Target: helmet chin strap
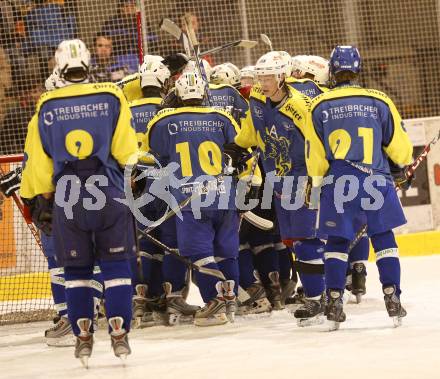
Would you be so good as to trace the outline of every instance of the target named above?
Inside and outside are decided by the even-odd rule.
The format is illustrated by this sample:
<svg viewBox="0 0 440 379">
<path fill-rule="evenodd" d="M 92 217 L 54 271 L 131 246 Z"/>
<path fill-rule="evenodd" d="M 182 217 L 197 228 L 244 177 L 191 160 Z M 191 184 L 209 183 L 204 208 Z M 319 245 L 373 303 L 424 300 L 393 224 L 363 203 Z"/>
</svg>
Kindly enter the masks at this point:
<svg viewBox="0 0 440 379">
<path fill-rule="evenodd" d="M 280 79 L 278 82 L 277 88 L 273 94 L 267 97 L 271 98 L 273 97 L 283 88 L 285 81 Z"/>
</svg>

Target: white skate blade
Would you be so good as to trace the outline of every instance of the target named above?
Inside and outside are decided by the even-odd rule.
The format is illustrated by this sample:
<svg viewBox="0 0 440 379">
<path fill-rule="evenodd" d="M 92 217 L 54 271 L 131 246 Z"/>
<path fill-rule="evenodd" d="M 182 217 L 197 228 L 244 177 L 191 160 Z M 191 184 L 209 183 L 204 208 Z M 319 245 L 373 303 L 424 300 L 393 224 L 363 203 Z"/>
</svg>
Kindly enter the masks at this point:
<svg viewBox="0 0 440 379">
<path fill-rule="evenodd" d="M 68 347 L 75 346 L 76 342 L 76 337 L 72 334 L 74 333 L 68 333 L 70 334 L 57 338 L 46 338 L 46 343 L 48 346 L 55 347 Z"/>
<path fill-rule="evenodd" d="M 126 366 L 127 356 L 129 355 L 125 354 L 121 354 L 117 357 L 119 358 L 121 362 L 124 367 Z"/>
<path fill-rule="evenodd" d="M 89 368 L 88 363 L 88 361 L 89 357 L 87 356 L 83 356 L 79 358 L 83 367 L 87 369 Z"/>
<path fill-rule="evenodd" d="M 396 328 L 402 326 L 402 318 L 397 316 L 393 317 L 392 316 L 394 327 Z"/>
<path fill-rule="evenodd" d="M 232 312 L 227 314 L 227 318 L 230 323 L 234 323 L 235 321 L 235 312 Z"/>
<path fill-rule="evenodd" d="M 297 319 L 297 326 L 300 327 L 307 327 L 316 325 L 320 325 L 324 323 L 326 321 L 325 320 L 322 313 L 318 315 L 310 318 L 307 318 Z"/>
<path fill-rule="evenodd" d="M 206 326 L 211 326 L 222 325 L 228 323 L 228 319 L 225 313 L 222 313 L 214 315 L 214 317 L 206 318 L 194 318 L 194 325 L 203 327 Z"/>
<path fill-rule="evenodd" d="M 356 296 L 356 303 L 359 304 L 361 303 L 363 294 L 358 294 L 354 295 Z"/>
<path fill-rule="evenodd" d="M 328 331 L 330 332 L 339 330 L 340 322 L 332 321 L 329 320 L 327 324 L 328 326 Z"/>
</svg>

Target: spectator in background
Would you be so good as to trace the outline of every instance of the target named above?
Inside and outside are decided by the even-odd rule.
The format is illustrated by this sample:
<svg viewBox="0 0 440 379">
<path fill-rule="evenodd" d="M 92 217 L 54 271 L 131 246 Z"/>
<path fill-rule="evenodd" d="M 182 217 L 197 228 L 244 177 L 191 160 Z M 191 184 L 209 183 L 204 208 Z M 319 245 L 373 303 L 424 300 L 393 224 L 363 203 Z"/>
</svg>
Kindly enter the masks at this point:
<svg viewBox="0 0 440 379">
<path fill-rule="evenodd" d="M 95 82 L 116 82 L 122 79 L 131 72 L 130 72 L 129 68 L 113 56 L 112 38 L 105 35 L 99 34 L 95 37 L 94 52 L 91 62 L 91 74 Z"/>
<path fill-rule="evenodd" d="M 11 68 L 8 57 L 4 49 L 0 46 L 0 131 L 2 128 L 2 126 L 7 107 L 7 103 L 6 99 L 7 95 L 7 90 L 11 87 L 12 83 L 11 72 Z"/>
<path fill-rule="evenodd" d="M 22 153 L 24 149 L 24 144 L 27 132 L 27 128 L 28 124 L 35 112 L 35 108 L 39 98 L 44 91 L 44 87 L 39 78 L 29 74 L 25 74 L 17 86 L 17 102 L 8 109 L 3 122 L 3 128 L 0 128 L 0 155 L 5 154 L 13 154 Z"/>
<path fill-rule="evenodd" d="M 137 30 L 136 7 L 136 0 L 118 0 L 118 8 L 117 13 L 105 22 L 100 34 L 108 36 L 113 40 L 113 55 L 118 62 L 128 67 L 130 73 L 138 72 L 138 37 Z M 146 33 L 148 44 L 148 50 L 150 53 L 154 51 L 154 44 L 158 37 L 150 31 L 149 26 L 142 32 Z"/>
</svg>

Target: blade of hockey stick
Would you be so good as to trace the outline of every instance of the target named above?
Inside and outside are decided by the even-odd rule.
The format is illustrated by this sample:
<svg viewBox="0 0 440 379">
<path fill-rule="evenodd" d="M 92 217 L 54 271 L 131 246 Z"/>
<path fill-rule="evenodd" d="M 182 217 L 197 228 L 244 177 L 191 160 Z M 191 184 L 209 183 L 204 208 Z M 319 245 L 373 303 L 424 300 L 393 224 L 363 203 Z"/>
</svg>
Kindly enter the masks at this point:
<svg viewBox="0 0 440 379">
<path fill-rule="evenodd" d="M 226 49 L 232 47 L 241 47 L 245 48 L 250 49 L 256 46 L 258 43 L 257 41 L 247 40 L 238 40 L 231 42 L 205 51 L 200 53 L 199 55 L 202 56 L 215 53 Z"/>
<path fill-rule="evenodd" d="M 263 218 L 257 215 L 251 211 L 248 211 L 243 213 L 242 217 L 251 224 L 256 227 L 262 230 L 269 230 L 273 229 L 273 222 L 269 220 Z"/>
<path fill-rule="evenodd" d="M 270 50 L 273 51 L 273 46 L 271 41 L 269 37 L 265 34 L 260 34 L 261 39 L 265 44 L 269 46 Z"/>
<path fill-rule="evenodd" d="M 176 257 L 180 261 L 190 268 L 200 272 L 201 273 L 216 277 L 222 280 L 227 280 L 223 274 L 220 270 L 203 267 L 195 264 L 189 259 L 180 255 L 179 250 L 174 248 L 169 247 L 149 234 L 145 233 L 140 229 L 139 232 L 157 246 Z"/>
<path fill-rule="evenodd" d="M 174 36 L 176 39 L 181 40 L 182 35 L 183 33 L 179 26 L 176 24 L 171 20 L 167 18 L 163 18 L 160 23 L 160 29 Z"/>
</svg>

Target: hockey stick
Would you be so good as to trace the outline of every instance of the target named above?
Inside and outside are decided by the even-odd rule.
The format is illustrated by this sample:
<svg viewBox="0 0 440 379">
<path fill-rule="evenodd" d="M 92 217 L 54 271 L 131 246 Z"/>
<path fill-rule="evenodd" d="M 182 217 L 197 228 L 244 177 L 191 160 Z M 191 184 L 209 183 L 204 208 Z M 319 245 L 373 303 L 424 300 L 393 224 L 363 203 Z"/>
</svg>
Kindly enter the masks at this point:
<svg viewBox="0 0 440 379">
<path fill-rule="evenodd" d="M 144 237 L 148 239 L 154 244 L 165 251 L 170 253 L 189 268 L 193 269 L 207 275 L 213 276 L 218 278 L 222 280 L 227 280 L 223 274 L 220 270 L 203 267 L 198 265 L 194 263 L 189 259 L 180 255 L 179 250 L 175 248 L 171 248 L 166 245 L 149 234 L 148 234 L 141 230 L 138 230 Z"/>
<path fill-rule="evenodd" d="M 273 46 L 271 41 L 269 37 L 265 34 L 260 34 L 261 39 L 263 42 L 264 43 L 269 46 L 270 50 L 273 51 Z"/>
<path fill-rule="evenodd" d="M 435 145 L 440 139 L 440 129 L 439 133 L 427 144 L 423 150 L 414 161 L 414 162 L 405 169 L 405 176 L 408 180 L 413 176 L 415 172 L 422 162 L 426 160 L 428 154 L 431 150 L 433 145 Z M 359 229 L 349 247 L 348 253 L 350 253 L 360 240 L 367 231 L 367 225 L 365 224 Z M 401 189 L 397 186 L 395 186 L 396 191 L 399 191 Z"/>
<path fill-rule="evenodd" d="M 27 214 L 25 206 L 22 201 L 16 193 L 15 192 L 11 195 L 16 205 L 23 217 L 30 231 L 41 250 L 43 250 L 43 249 L 40 237 L 38 232 L 33 224 L 29 214 Z M 3 169 L 0 164 L 0 175 L 5 175 L 5 173 Z M 16 155 L 18 156 L 12 156 L 17 158 L 20 156 Z M 22 155 L 20 160 L 21 162 L 22 160 Z"/>
<path fill-rule="evenodd" d="M 136 3 L 136 24 L 138 40 L 137 42 L 138 44 L 138 53 L 139 64 L 140 66 L 143 62 L 144 55 L 143 44 L 143 35 L 142 24 L 141 5 L 141 1 L 143 0 L 137 0 Z"/>
<path fill-rule="evenodd" d="M 216 53 L 231 47 L 242 47 L 247 49 L 251 49 L 257 45 L 258 43 L 257 41 L 240 39 L 242 40 L 238 40 L 231 42 L 227 43 L 223 45 L 204 51 L 199 54 L 200 57 L 210 54 Z"/>
<path fill-rule="evenodd" d="M 181 42 L 187 55 L 189 56 L 193 55 L 191 53 L 187 35 L 182 31 L 180 27 L 171 20 L 167 18 L 163 18 L 160 23 L 160 29 L 170 34 L 175 37 L 175 38 Z"/>
</svg>

